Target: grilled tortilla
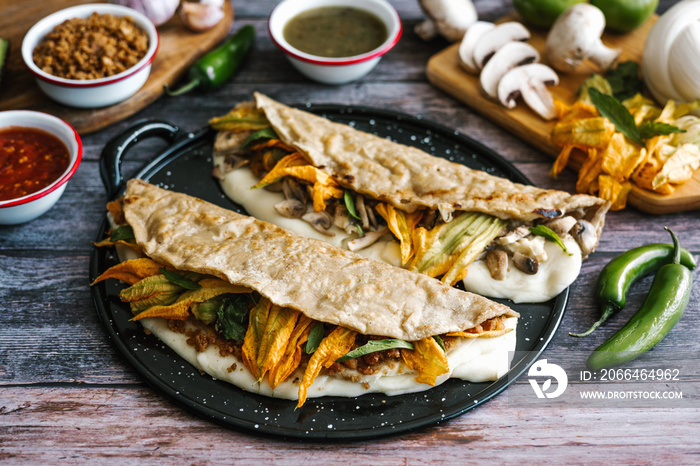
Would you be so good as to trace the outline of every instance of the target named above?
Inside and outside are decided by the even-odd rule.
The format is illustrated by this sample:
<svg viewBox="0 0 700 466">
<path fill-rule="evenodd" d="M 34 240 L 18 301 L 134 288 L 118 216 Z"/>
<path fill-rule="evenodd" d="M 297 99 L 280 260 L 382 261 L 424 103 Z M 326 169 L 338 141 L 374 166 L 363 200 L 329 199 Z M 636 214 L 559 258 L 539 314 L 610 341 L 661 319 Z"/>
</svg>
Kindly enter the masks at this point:
<svg viewBox="0 0 700 466">
<path fill-rule="evenodd" d="M 597 246 L 609 203 L 597 197 L 523 185 L 428 154 L 416 148 L 397 143 L 277 102 L 257 92 L 253 106 L 263 124 L 267 124 L 288 151 L 295 152 L 305 161 L 355 198 L 362 197 L 371 208 L 396 209 L 405 219 L 417 214 L 423 223 L 426 218 L 440 217 L 439 224 L 448 224 L 460 216 L 476 213 L 482 218 L 500 220 L 503 228 L 490 230 L 489 236 L 467 253 L 474 257 L 466 261 L 462 269 L 448 272 L 438 268 L 425 272 L 452 284 L 463 278 L 467 289 L 487 296 L 511 299 L 516 302 L 536 302 L 551 299 L 573 282 L 578 275 L 581 263 Z M 222 116 L 212 126 L 222 129 L 215 144 L 216 173 L 225 192 L 253 215 L 306 235 L 326 240 L 338 246 L 350 247 L 342 230 L 331 226 L 326 235 L 318 235 L 300 220 L 291 221 L 276 214 L 271 207 L 288 197 L 288 193 L 246 193 L 261 180 L 253 176 L 259 151 L 244 142 L 251 132 L 234 126 L 229 129 Z M 399 260 L 392 259 L 384 240 L 367 251 L 369 256 L 421 272 L 416 256 L 411 263 L 404 254 Z M 560 235 L 567 251 L 528 230 L 538 224 L 551 229 Z M 422 231 L 419 224 L 410 227 L 402 240 L 392 231 L 403 248 L 412 240 L 414 250 L 421 247 L 415 233 L 421 230 L 426 237 L 432 225 Z M 326 209 L 332 217 L 339 210 L 345 212 L 341 200 L 331 199 Z M 500 261 L 487 261 L 487 253 L 495 249 L 502 252 Z M 242 165 L 231 160 L 253 156 L 249 165 Z M 351 240 L 359 236 L 346 228 Z M 318 204 L 314 195 L 313 209 L 319 211 Z"/>
<path fill-rule="evenodd" d="M 336 395 L 354 396 L 373 391 L 395 394 L 428 389 L 452 376 L 475 381 L 494 380 L 508 371 L 509 351 L 514 351 L 517 314 L 508 307 L 474 294 L 458 290 L 432 278 L 362 257 L 324 242 L 295 235 L 272 224 L 233 212 L 184 194 L 168 191 L 139 180 L 129 180 L 123 203 L 123 218 L 133 231 L 134 247 L 160 267 L 148 266 L 157 272 L 162 267 L 181 274 L 194 274 L 199 281 L 234 293 L 249 292 L 258 296 L 256 307 L 269 300 L 267 312 L 277 312 L 289 320 L 295 329 L 304 321 L 308 331 L 310 322 L 323 322 L 327 335 L 318 347 L 328 351 L 323 342 L 339 331 L 358 336 L 399 339 L 414 345 L 428 344 L 443 361 L 444 369 L 428 373 L 430 361 L 416 362 L 420 357 L 401 350 L 400 356 L 358 373 L 357 364 L 342 365 L 333 362 L 353 346 L 330 358 L 324 368 L 309 377 L 309 366 L 313 366 L 316 352 L 280 383 L 272 380 L 273 368 L 269 368 L 270 379 L 258 372 L 261 367 L 245 359 L 249 335 L 256 332 L 251 316 L 242 350 L 243 355 L 221 349 L 242 342 L 224 342 L 197 348 L 193 341 L 223 341 L 219 327 L 197 321 L 195 309 L 179 306 L 185 299 L 202 293 L 195 291 L 187 292 L 165 306 L 131 308 L 145 327 L 199 369 L 248 390 L 271 396 L 300 399 L 300 406 L 307 397 Z M 280 329 L 268 321 L 264 337 L 288 345 Z M 167 308 L 176 310 L 168 317 L 183 321 L 183 325 L 175 326 L 158 317 L 139 318 L 143 315 L 165 317 Z M 443 336 L 449 343 L 444 350 L 436 347 L 437 336 Z M 151 273 L 137 279 L 167 281 Z M 496 320 L 502 328 L 488 331 Z M 207 338 L 192 336 L 203 331 Z M 287 354 L 282 346 L 277 353 Z M 150 296 L 140 296 L 148 302 Z"/>
</svg>

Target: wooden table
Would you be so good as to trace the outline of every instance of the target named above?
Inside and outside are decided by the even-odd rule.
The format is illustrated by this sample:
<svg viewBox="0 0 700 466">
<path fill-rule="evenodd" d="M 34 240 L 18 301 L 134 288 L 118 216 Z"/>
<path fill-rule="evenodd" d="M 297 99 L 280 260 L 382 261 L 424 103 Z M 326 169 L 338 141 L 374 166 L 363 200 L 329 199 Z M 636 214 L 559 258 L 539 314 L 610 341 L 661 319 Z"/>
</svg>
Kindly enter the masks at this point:
<svg viewBox="0 0 700 466">
<path fill-rule="evenodd" d="M 357 442 L 315 443 L 266 438 L 221 427 L 186 412 L 150 389 L 116 352 L 97 317 L 88 286 L 88 260 L 107 198 L 99 176 L 98 159 L 105 142 L 141 118 L 164 119 L 188 130 L 203 127 L 210 116 L 222 113 L 257 90 L 287 103 L 334 103 L 366 105 L 419 115 L 465 133 L 503 155 L 540 187 L 574 190 L 575 174 L 567 171 L 555 180 L 547 175 L 551 160 L 430 85 L 424 76 L 427 59 L 447 45 L 444 41 L 421 42 L 412 29 L 423 16 L 415 0 L 392 0 L 404 22 L 404 34 L 398 46 L 362 81 L 337 87 L 316 84 L 299 75 L 267 37 L 266 20 L 275 0 L 235 1 L 235 28 L 253 23 L 258 35 L 254 51 L 237 77 L 217 92 L 160 99 L 133 117 L 84 137 L 84 160 L 57 205 L 44 216 L 28 224 L 0 228 L 0 462 L 33 464 L 67 462 L 223 463 L 278 464 L 322 463 L 425 464 L 532 461 L 549 462 L 688 464 L 697 462 L 700 408 L 629 408 L 563 407 L 539 409 L 535 403 L 520 407 L 509 401 L 508 391 L 466 414 L 440 424 L 391 437 Z M 579 278 L 571 287 L 570 301 L 560 328 L 543 357 L 564 350 L 590 352 L 613 333 L 639 307 L 652 278 L 646 278 L 633 288 L 626 311 L 585 340 L 572 338 L 566 333 L 586 328 L 598 314 L 592 295 L 596 278 L 605 263 L 622 251 L 644 243 L 669 241 L 662 227 L 668 224 L 696 256 L 700 251 L 700 220 L 697 212 L 652 217 L 631 209 L 609 214 L 599 249 L 584 264 Z M 699 353 L 700 288 L 696 286 L 684 318 L 653 352 L 671 357 L 678 352 Z M 482 19 L 493 20 L 511 11 L 510 0 L 474 1 Z M 142 165 L 163 143 L 148 140 L 123 163 L 127 175 Z M 676 2 L 661 0 L 660 13 Z"/>
</svg>

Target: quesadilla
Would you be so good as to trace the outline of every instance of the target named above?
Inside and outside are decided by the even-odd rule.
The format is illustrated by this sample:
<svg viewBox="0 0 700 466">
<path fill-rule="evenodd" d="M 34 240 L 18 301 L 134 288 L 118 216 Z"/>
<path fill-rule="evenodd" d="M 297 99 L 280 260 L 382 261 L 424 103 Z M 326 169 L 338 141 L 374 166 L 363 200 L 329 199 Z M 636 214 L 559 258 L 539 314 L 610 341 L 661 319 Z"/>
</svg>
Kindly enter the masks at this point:
<svg viewBox="0 0 700 466">
<path fill-rule="evenodd" d="M 366 258 L 317 240 L 296 235 L 274 225 L 214 205 L 185 194 L 168 191 L 139 180 L 129 180 L 124 198 L 108 207 L 115 228 L 108 239 L 97 246 L 128 246 L 134 257 L 106 270 L 94 283 L 114 277 L 130 285 L 119 294 L 145 328 L 200 370 L 250 391 L 277 397 L 297 399 L 300 407 L 309 396 L 354 396 L 371 392 L 394 394 L 425 390 L 452 377 L 478 382 L 497 379 L 508 371 L 510 354 L 514 350 L 517 313 L 506 306 L 475 294 L 459 290 L 433 278 Z"/>
<path fill-rule="evenodd" d="M 277 102 L 256 92 L 254 102 L 240 103 L 228 114 L 211 120 L 211 126 L 219 131 L 214 147 L 214 172 L 226 194 L 255 217 L 388 263 L 437 278 L 450 285 L 463 281 L 466 290 L 491 297 L 511 299 L 515 302 L 544 302 L 556 296 L 574 281 L 579 274 L 581 263 L 597 246 L 609 203 L 597 197 L 523 185 L 428 154 L 416 148 L 397 143 Z"/>
</svg>

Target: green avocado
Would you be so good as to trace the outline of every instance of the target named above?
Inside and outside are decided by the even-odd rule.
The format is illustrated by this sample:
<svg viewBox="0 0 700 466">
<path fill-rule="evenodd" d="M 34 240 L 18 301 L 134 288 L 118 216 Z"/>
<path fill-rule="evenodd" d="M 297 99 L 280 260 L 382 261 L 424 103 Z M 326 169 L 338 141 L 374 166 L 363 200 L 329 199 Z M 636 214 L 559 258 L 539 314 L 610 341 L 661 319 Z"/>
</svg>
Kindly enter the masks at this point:
<svg viewBox="0 0 700 466">
<path fill-rule="evenodd" d="M 559 15 L 575 4 L 579 3 L 583 3 L 587 0 L 513 0 L 513 5 L 516 10 L 525 21 L 533 25 L 540 27 L 547 28 L 551 26 Z"/>
<path fill-rule="evenodd" d="M 658 4 L 658 0 L 591 0 L 590 3 L 600 9 L 604 14 L 606 21 L 606 27 L 615 31 L 624 33 L 629 32 L 639 27 L 647 21 L 656 10 Z"/>
</svg>

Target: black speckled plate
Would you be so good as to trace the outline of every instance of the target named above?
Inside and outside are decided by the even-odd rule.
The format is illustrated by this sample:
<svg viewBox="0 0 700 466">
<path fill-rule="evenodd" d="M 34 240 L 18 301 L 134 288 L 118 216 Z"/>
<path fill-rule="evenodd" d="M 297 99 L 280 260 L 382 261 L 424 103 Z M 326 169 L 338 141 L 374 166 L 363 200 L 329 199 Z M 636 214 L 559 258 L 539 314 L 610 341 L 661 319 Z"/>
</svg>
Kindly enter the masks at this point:
<svg viewBox="0 0 700 466">
<path fill-rule="evenodd" d="M 528 369 L 546 347 L 562 319 L 568 296 L 568 289 L 549 302 L 538 304 L 515 304 L 503 301 L 521 314 L 518 328 L 516 354 L 509 373 L 497 381 L 485 383 L 472 383 L 454 379 L 424 392 L 390 397 L 376 393 L 354 398 L 329 397 L 309 399 L 301 409 L 295 409 L 296 402 L 271 398 L 243 391 L 234 386 L 201 374 L 153 336 L 146 335 L 140 324 L 128 321 L 131 315 L 128 307 L 120 302 L 118 294 L 122 286 L 113 280 L 91 287 L 96 310 L 116 348 L 151 386 L 176 403 L 201 416 L 226 426 L 266 435 L 319 440 L 339 440 L 360 439 L 395 434 L 435 424 L 462 414 L 496 396 Z M 104 148 L 101 163 L 103 177 L 110 197 L 123 193 L 120 162 L 123 155 L 141 139 L 154 136 L 165 138 L 170 145 L 134 176 L 166 188 L 186 193 L 243 213 L 242 208 L 224 196 L 215 180 L 211 178 L 213 133 L 205 130 L 196 134 L 184 132 L 164 122 L 140 122 L 112 141 Z M 415 146 L 437 156 L 522 183 L 529 183 L 526 177 L 509 163 L 484 146 L 457 132 L 417 117 L 364 107 L 318 105 L 305 108 L 326 117 L 405 144 Z M 95 249 L 91 256 L 90 281 L 117 261 L 112 250 Z M 96 240 L 104 238 L 107 226 L 106 217 L 97 233 Z"/>
</svg>

